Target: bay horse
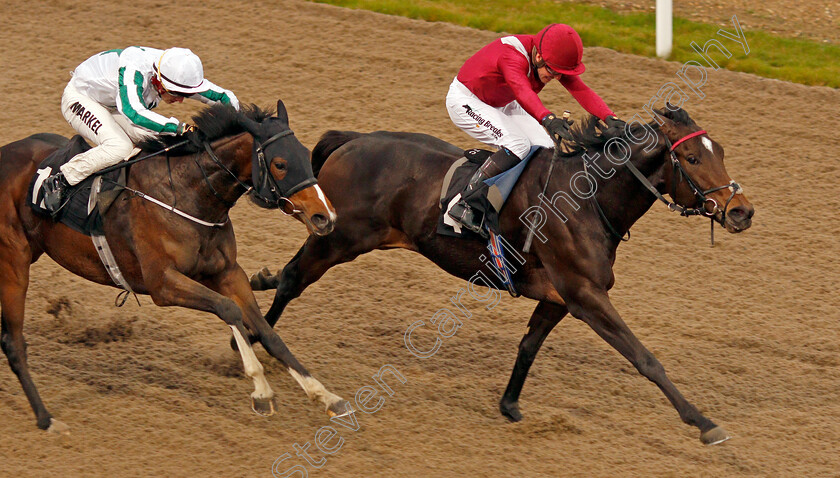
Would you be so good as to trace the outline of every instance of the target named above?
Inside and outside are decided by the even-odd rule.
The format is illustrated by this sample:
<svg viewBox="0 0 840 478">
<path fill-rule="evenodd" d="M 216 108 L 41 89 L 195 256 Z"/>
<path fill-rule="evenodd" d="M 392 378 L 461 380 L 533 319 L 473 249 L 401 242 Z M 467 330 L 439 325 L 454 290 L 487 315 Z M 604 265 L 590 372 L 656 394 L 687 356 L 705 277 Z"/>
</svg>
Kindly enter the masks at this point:
<svg viewBox="0 0 840 478">
<path fill-rule="evenodd" d="M 603 130 L 595 117 L 573 129 L 576 146 L 555 159 L 556 148 L 540 150 L 526 166 L 499 216 L 502 234 L 514 248 L 521 251 L 536 223 L 528 213 L 538 205 L 567 210 L 563 217 L 545 222 L 523 264 L 513 275 L 514 286 L 523 296 L 539 301 L 521 341 L 512 374 L 500 402 L 500 412 L 514 422 L 522 419 L 517 402 L 529 369 L 546 336 L 567 313 L 583 321 L 661 389 L 685 423 L 699 427 L 702 443 L 715 444 L 730 438 L 726 431 L 701 414 L 676 388 L 657 359 L 635 337 L 611 303 L 608 294 L 614 283 L 613 265 L 620 239 L 659 197 L 672 209 L 711 217 L 733 233 L 749 228 L 754 209 L 723 168 L 724 149 L 699 128 L 684 110 L 669 105 L 649 124 L 636 122 L 624 131 Z M 291 261 L 275 276 L 265 269 L 250 278 L 254 289 L 276 288 L 275 299 L 265 318 L 273 327 L 287 304 L 331 268 L 372 250 L 400 248 L 418 252 L 452 275 L 466 280 L 482 267 L 487 243 L 437 235 L 441 183 L 451 164 L 463 155 L 463 150 L 428 134 L 377 132 L 368 134 L 328 131 L 313 150 L 313 167 L 338 214 L 335 231 L 328 236 L 310 236 Z M 595 190 L 585 201 L 580 193 L 582 183 L 569 180 L 585 173 Z M 623 159 L 620 154 L 620 139 L 625 139 Z M 662 197 L 668 191 L 675 204 Z"/>
<path fill-rule="evenodd" d="M 311 168 L 310 153 L 292 133 L 284 104 L 279 100 L 276 114 L 252 105 L 239 112 L 227 105 L 213 105 L 192 118 L 199 129 L 188 142 L 171 136 L 148 141 L 141 145 L 146 151 L 160 152 L 165 145 L 172 149 L 131 164 L 126 186 L 103 217 L 105 234 L 127 285 L 137 294 L 148 294 L 157 306 L 180 306 L 215 314 L 229 326 L 238 344 L 246 375 L 254 380 L 255 390 L 251 395 L 253 411 L 266 416 L 275 412 L 274 394 L 265 378 L 262 366 L 244 337 L 256 336 L 267 351 L 282 363 L 312 399 L 322 401 L 330 416 L 352 413 L 349 403 L 328 391 L 298 361 L 264 319 L 250 287 L 248 277 L 237 262 L 234 230 L 227 213 L 244 193 L 259 207 L 284 210 L 305 224 L 313 235 L 329 234 L 334 226 L 335 212 L 318 185 Z M 33 409 L 40 429 L 69 434 L 69 426 L 53 418 L 42 402 L 28 368 L 23 330 L 25 298 L 29 281 L 29 268 L 45 253 L 68 271 L 99 284 L 115 286 L 89 237 L 32 210 L 27 203 L 27 187 L 41 161 L 69 140 L 55 134 L 38 134 L 0 147 L 0 306 L 2 310 L 0 344 Z M 168 199 L 179 211 L 197 220 L 190 220 L 144 198 Z"/>
</svg>

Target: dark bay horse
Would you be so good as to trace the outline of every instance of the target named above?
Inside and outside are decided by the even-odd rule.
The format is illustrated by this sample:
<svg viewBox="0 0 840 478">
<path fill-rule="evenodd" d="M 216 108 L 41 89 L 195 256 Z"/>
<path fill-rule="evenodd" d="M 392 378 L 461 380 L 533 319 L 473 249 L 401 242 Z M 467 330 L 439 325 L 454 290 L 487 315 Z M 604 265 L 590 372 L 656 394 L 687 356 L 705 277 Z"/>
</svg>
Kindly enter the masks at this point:
<svg viewBox="0 0 840 478">
<path fill-rule="evenodd" d="M 637 124 L 623 132 L 601 131 L 595 119 L 573 130 L 578 147 L 558 159 L 550 175 L 553 150 L 541 150 L 526 167 L 500 215 L 502 234 L 516 250 L 521 250 L 536 222 L 529 214 L 537 205 L 557 209 L 540 228 L 523 265 L 515 263 L 514 286 L 521 294 L 539 302 L 528 323 L 529 329 L 521 341 L 514 369 L 500 403 L 501 412 L 514 422 L 522 419 L 517 402 L 531 364 L 548 333 L 569 313 L 587 324 L 664 392 L 685 423 L 699 427 L 703 443 L 712 444 L 726 440 L 728 435 L 686 400 L 667 376 L 663 367 L 631 332 L 609 300 L 608 292 L 614 284 L 613 265 L 619 240 L 653 203 L 667 191 L 676 203 L 670 208 L 712 217 L 733 233 L 749 228 L 754 209 L 725 171 L 722 147 L 701 130 L 684 110 L 670 107 L 658 113 L 661 123 Z M 264 270 L 251 278 L 254 289 L 276 288 L 275 299 L 265 319 L 273 326 L 287 304 L 330 268 L 374 249 L 404 248 L 420 253 L 451 274 L 466 280 L 482 268 L 487 243 L 436 235 L 441 183 L 450 165 L 464 153 L 460 148 L 424 134 L 378 132 L 367 134 L 329 131 L 313 150 L 313 167 L 339 215 L 334 232 L 328 236 L 310 236 L 295 256 L 276 277 Z M 581 194 L 584 173 L 597 186 L 587 200 Z M 647 185 L 631 172 L 634 168 Z M 589 162 L 584 172 L 584 153 Z"/>
<path fill-rule="evenodd" d="M 313 400 L 323 401 L 329 415 L 343 415 L 352 411 L 348 403 L 330 392 L 307 372 L 264 319 L 251 290 L 248 278 L 237 262 L 234 230 L 227 213 L 243 193 L 263 208 L 282 208 L 305 224 L 314 235 L 328 234 L 334 226 L 335 212 L 314 179 L 308 151 L 291 132 L 284 104 L 278 101 L 277 116 L 252 105 L 239 112 L 228 106 L 215 105 L 193 118 L 199 130 L 188 144 L 132 164 L 126 187 L 104 216 L 105 234 L 123 276 L 133 292 L 150 295 L 156 305 L 185 307 L 215 314 L 229 326 L 239 346 L 246 374 L 253 379 L 252 407 L 258 414 L 269 415 L 275 411 L 274 393 L 267 383 L 262 366 L 244 337 L 256 336 L 265 349 L 285 366 Z M 35 212 L 27 205 L 27 187 L 41 160 L 69 141 L 58 135 L 38 134 L 0 147 L 0 305 L 2 309 L 2 331 L 0 343 L 36 415 L 38 428 L 66 434 L 69 427 L 53 418 L 43 404 L 28 369 L 23 331 L 25 298 L 28 286 L 30 265 L 45 253 L 68 271 L 100 284 L 114 285 L 90 238 Z M 143 198 L 140 193 L 175 204 L 179 210 L 206 223 L 191 221 Z M 180 137 L 144 143 L 145 150 L 158 151 L 165 145 L 175 146 Z"/>
</svg>

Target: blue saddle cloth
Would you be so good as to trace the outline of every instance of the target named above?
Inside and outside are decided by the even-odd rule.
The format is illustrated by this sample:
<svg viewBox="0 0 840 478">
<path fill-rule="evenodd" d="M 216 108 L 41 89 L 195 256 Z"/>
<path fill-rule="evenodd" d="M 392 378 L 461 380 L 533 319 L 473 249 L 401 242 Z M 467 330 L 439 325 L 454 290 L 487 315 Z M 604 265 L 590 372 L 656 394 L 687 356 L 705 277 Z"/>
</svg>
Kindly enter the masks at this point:
<svg viewBox="0 0 840 478">
<path fill-rule="evenodd" d="M 89 214 L 88 205 L 93 183 L 97 175 L 92 175 L 70 189 L 67 193 L 66 199 L 67 203 L 53 219 L 81 233 L 89 236 L 93 234 L 98 235 L 103 234 L 103 224 L 99 204 L 102 198 L 113 199 L 120 190 L 116 188 L 121 184 L 125 185 L 125 168 L 121 168 L 102 175 L 102 183 L 99 192 L 102 196 Z M 38 214 L 50 216 L 50 212 L 44 207 L 43 199 L 44 195 L 43 186 L 46 178 L 58 172 L 60 167 L 74 156 L 91 148 L 81 136 L 75 135 L 65 145 L 54 152 L 42 161 L 30 183 L 27 195 L 27 203 Z M 103 193 L 114 190 L 109 195 Z"/>
</svg>

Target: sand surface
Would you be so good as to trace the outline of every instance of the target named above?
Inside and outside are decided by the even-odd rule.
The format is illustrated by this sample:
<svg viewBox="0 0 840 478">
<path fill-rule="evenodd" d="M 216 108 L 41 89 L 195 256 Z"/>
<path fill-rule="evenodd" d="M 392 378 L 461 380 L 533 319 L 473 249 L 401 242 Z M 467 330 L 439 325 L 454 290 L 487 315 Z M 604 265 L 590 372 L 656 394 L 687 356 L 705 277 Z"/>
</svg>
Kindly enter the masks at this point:
<svg viewBox="0 0 840 478">
<path fill-rule="evenodd" d="M 279 414 L 263 419 L 250 411 L 251 381 L 243 374 L 240 358 L 228 348 L 229 330 L 216 316 L 184 309 L 155 307 L 147 296 L 114 308 L 115 290 L 72 276 L 45 256 L 32 267 L 26 326 L 31 370 L 50 411 L 73 429 L 63 440 L 37 430 L 27 401 L 4 356 L 0 362 L 0 476 L 270 476 L 273 462 L 289 452 L 279 471 L 301 464 L 313 476 L 836 476 L 840 473 L 840 327 L 837 162 L 840 92 L 721 71 L 709 73 L 702 101 L 694 95 L 684 107 L 725 148 L 728 172 L 743 185 L 757 212 L 751 230 L 736 236 L 717 231 L 717 246 L 709 248 L 708 221 L 683 219 L 656 206 L 635 225 L 632 241 L 619 247 L 612 301 L 636 334 L 657 356 L 686 397 L 734 436 L 716 448 L 702 446 L 695 428 L 682 424 L 660 391 L 582 323 L 568 317 L 546 341 L 520 398 L 525 421 L 509 424 L 496 410 L 534 301 L 506 297 L 491 312 L 468 302 L 472 317 L 431 359 L 420 360 L 405 349 L 402 332 L 415 320 L 431 318 L 464 284 L 418 255 L 405 251 L 374 252 L 334 269 L 290 305 L 276 330 L 313 374 L 348 399 L 387 363 L 406 377 L 376 414 L 359 413 L 357 432 L 335 425 L 345 442 L 332 457 L 314 450 L 315 433 L 330 422 L 279 365 L 257 348 L 279 402 Z M 70 70 L 94 52 L 131 45 L 190 47 L 203 58 L 207 78 L 236 92 L 242 101 L 266 105 L 285 100 L 295 132 L 310 149 L 327 129 L 418 131 L 467 147 L 477 145 L 451 124 L 443 103 L 450 82 L 462 62 L 497 34 L 297 1 L 208 1 L 195 3 L 22 1 L 6 3 L 0 30 L 0 145 L 40 132 L 72 133 L 59 112 L 59 99 Z M 680 64 L 587 48 L 585 81 L 625 118 L 634 115 L 664 83 L 677 80 Z M 300 223 L 242 201 L 233 210 L 241 264 L 251 272 L 264 265 L 280 268 L 293 256 L 307 234 Z M 559 85 L 549 86 L 541 97 L 553 109 L 583 113 Z M 185 119 L 201 105 L 162 106 L 158 111 Z M 308 443 L 316 464 L 305 464 L 292 447 Z M 260 291 L 256 297 L 266 309 L 274 294 Z"/>
</svg>

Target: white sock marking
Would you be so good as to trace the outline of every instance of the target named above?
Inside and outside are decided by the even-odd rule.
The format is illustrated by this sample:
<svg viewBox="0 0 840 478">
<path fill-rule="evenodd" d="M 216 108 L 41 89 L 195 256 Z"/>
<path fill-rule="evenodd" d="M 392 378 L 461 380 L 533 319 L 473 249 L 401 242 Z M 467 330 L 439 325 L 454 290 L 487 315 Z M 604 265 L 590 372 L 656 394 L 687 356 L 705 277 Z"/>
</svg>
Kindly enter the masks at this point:
<svg viewBox="0 0 840 478">
<path fill-rule="evenodd" d="M 313 401 L 318 400 L 325 404 L 327 410 L 333 404 L 341 400 L 342 398 L 330 392 L 316 379 L 310 376 L 308 377 L 304 377 L 296 371 L 290 368 L 288 370 L 290 374 L 300 385 L 304 390 L 308 397 Z"/>
<path fill-rule="evenodd" d="M 255 391 L 251 394 L 252 398 L 267 399 L 273 398 L 274 394 L 269 385 L 264 375 L 264 369 L 255 354 L 251 346 L 246 340 L 235 326 L 230 325 L 236 343 L 243 361 L 244 368 L 246 375 L 253 379 L 255 387 Z"/>
</svg>

